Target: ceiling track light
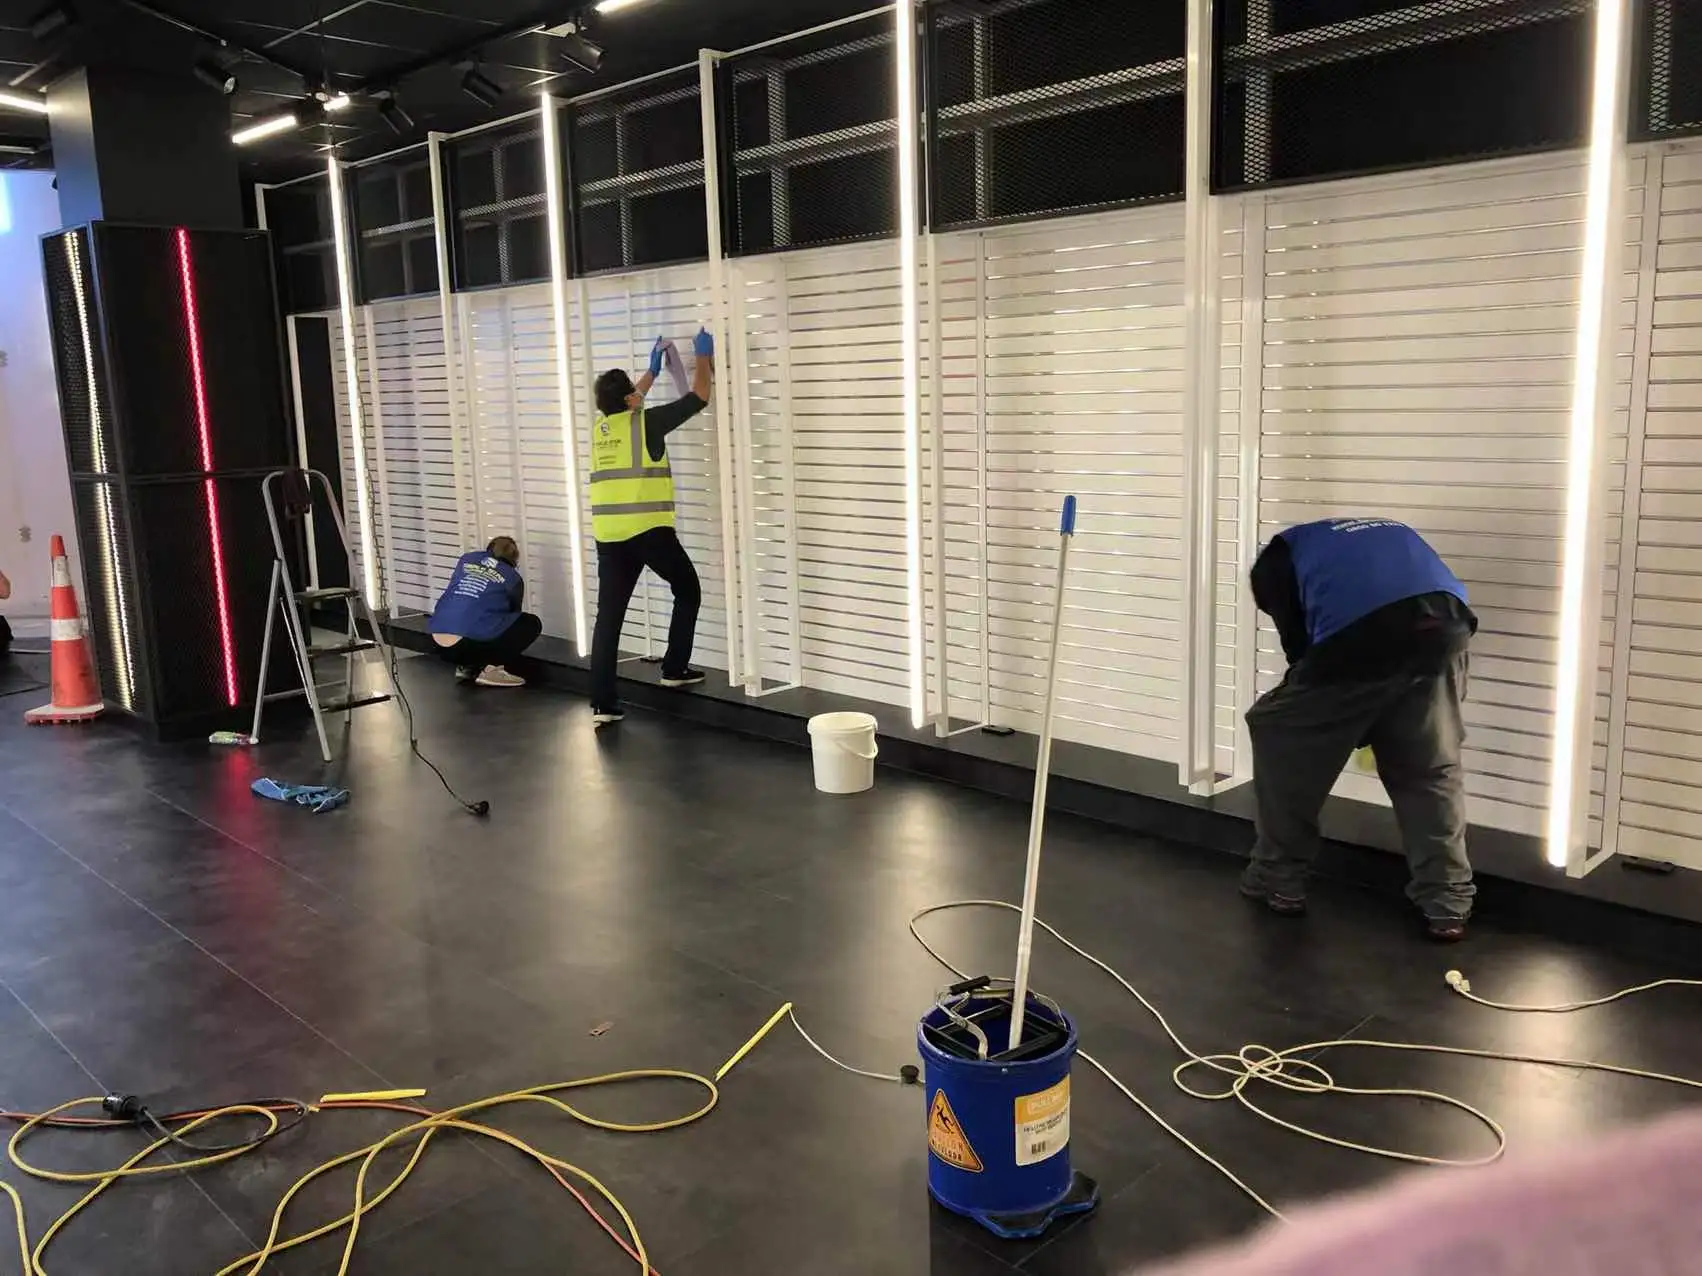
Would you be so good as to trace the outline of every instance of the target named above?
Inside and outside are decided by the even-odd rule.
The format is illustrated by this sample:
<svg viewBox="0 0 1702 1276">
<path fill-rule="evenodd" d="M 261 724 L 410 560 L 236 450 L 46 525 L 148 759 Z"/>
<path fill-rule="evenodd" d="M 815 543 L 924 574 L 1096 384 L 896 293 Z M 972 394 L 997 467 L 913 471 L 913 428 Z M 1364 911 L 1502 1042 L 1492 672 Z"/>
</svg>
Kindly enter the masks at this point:
<svg viewBox="0 0 1702 1276">
<path fill-rule="evenodd" d="M 40 114 L 47 114 L 49 109 L 45 99 L 34 95 L 0 89 L 0 107 L 18 109 Z"/>
<path fill-rule="evenodd" d="M 501 100 L 504 91 L 502 86 L 483 74 L 475 66 L 468 69 L 461 82 L 462 91 L 486 107 L 494 107 Z"/>
<path fill-rule="evenodd" d="M 72 4 L 61 1 L 40 11 L 29 20 L 28 29 L 34 40 L 43 41 L 77 26 L 78 16 Z"/>
<path fill-rule="evenodd" d="M 220 62 L 216 57 L 209 56 L 197 59 L 193 66 L 193 73 L 197 79 L 227 96 L 234 93 L 238 85 L 238 80 L 234 72 Z"/>
<path fill-rule="evenodd" d="M 632 7 L 644 1 L 642 0 L 602 0 L 593 7 L 600 14 L 609 14 Z"/>
<path fill-rule="evenodd" d="M 570 66 L 587 74 L 595 74 L 601 66 L 605 52 L 603 47 L 586 38 L 582 33 L 574 32 L 562 36 L 560 40 L 559 57 Z"/>
<path fill-rule="evenodd" d="M 261 118 L 231 135 L 232 143 L 239 146 L 248 145 L 266 138 L 324 121 L 328 104 L 309 97 L 287 110 Z"/>
<path fill-rule="evenodd" d="M 411 132 L 415 125 L 413 118 L 402 105 L 393 92 L 385 92 L 378 95 L 376 99 L 378 113 L 385 124 L 398 136 Z"/>
</svg>

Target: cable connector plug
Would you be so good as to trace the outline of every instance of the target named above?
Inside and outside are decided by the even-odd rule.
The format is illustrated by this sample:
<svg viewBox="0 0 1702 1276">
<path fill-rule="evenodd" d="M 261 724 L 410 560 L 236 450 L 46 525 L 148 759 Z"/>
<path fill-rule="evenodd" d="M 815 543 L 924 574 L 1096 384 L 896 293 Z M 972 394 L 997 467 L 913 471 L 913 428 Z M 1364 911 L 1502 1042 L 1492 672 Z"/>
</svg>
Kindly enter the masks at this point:
<svg viewBox="0 0 1702 1276">
<path fill-rule="evenodd" d="M 112 1119 L 140 1123 L 145 1111 L 145 1106 L 137 1095 L 106 1095 L 102 1101 L 102 1109 Z"/>
<path fill-rule="evenodd" d="M 1458 993 L 1469 994 L 1471 990 L 1470 982 L 1461 971 L 1454 969 L 1446 972 L 1444 978 L 1447 985 Z"/>
<path fill-rule="evenodd" d="M 917 1065 L 902 1065 L 899 1071 L 899 1077 L 901 1084 L 908 1086 L 920 1084 L 920 1072 Z"/>
</svg>

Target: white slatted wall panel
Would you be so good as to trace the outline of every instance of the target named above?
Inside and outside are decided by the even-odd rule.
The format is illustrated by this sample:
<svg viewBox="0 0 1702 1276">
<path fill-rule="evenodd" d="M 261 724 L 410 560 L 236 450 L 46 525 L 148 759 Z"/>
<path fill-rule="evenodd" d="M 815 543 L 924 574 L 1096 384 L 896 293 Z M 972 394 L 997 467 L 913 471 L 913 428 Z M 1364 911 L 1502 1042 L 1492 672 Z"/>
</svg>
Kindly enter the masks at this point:
<svg viewBox="0 0 1702 1276">
<path fill-rule="evenodd" d="M 798 521 L 796 515 L 796 463 L 791 382 L 792 348 L 787 255 L 777 254 L 729 262 L 729 288 L 741 315 L 745 335 L 742 361 L 750 418 L 750 463 L 752 482 L 752 529 L 745 541 L 752 561 L 740 563 L 740 588 L 755 590 L 753 602 L 755 671 L 768 685 L 800 683 L 805 677 L 802 661 L 802 621 L 798 584 Z M 741 360 L 731 350 L 721 364 L 729 381 L 738 375 Z"/>
<path fill-rule="evenodd" d="M 441 311 L 436 298 L 382 303 L 370 307 L 375 354 L 369 360 L 370 377 L 361 384 L 367 393 L 366 412 L 372 428 L 382 429 L 393 559 L 386 564 L 392 608 L 405 612 L 429 611 L 448 579 L 457 557 L 470 546 L 463 545 L 459 515 L 470 506 L 470 490 L 458 490 L 442 334 Z M 366 336 L 364 314 L 360 329 L 363 342 Z"/>
<path fill-rule="evenodd" d="M 341 471 L 340 476 L 345 526 L 353 559 L 353 579 L 357 584 L 364 579 L 366 546 L 362 533 L 352 438 L 342 321 L 338 314 L 329 314 L 329 337 Z M 366 462 L 368 467 L 374 531 L 383 543 L 383 512 L 378 481 L 378 459 L 374 441 L 368 429 L 366 441 Z M 355 326 L 357 371 L 364 415 L 371 377 L 362 317 L 357 309 Z M 318 544 L 317 551 L 321 564 L 331 561 L 338 551 L 335 545 Z"/>
<path fill-rule="evenodd" d="M 887 243 L 798 254 L 787 259 L 786 277 L 800 607 L 804 678 L 811 687 L 896 705 L 908 704 L 906 561 L 897 245 Z"/>
<path fill-rule="evenodd" d="M 1583 166 L 1573 158 L 1546 157 L 1514 164 L 1441 170 L 1390 181 L 1348 183 L 1270 196 L 1267 204 L 1260 505 L 1261 541 L 1290 524 L 1337 515 L 1387 515 L 1408 522 L 1426 535 L 1466 583 L 1483 626 L 1473 650 L 1466 761 L 1473 822 L 1538 834 L 1546 804 L 1568 420 L 1581 233 Z M 1608 459 L 1617 477 L 1608 501 L 1608 536 L 1617 544 L 1635 307 L 1637 217 L 1627 228 L 1626 299 L 1616 311 L 1625 355 L 1617 364 L 1619 419 Z M 1267 621 L 1259 639 L 1260 685 L 1274 685 L 1284 662 Z M 1348 772 L 1336 791 L 1365 800 L 1387 801 L 1374 779 Z M 1601 665 L 1610 668 L 1615 579 L 1608 570 Z M 1600 819 L 1605 750 L 1598 747 L 1595 816 Z M 1598 706 L 1605 739 L 1607 672 Z"/>
<path fill-rule="evenodd" d="M 691 338 L 711 318 L 706 266 L 698 265 L 592 278 L 585 283 L 591 314 L 589 349 L 580 336 L 584 317 L 571 305 L 574 332 L 572 364 L 581 422 L 579 468 L 582 476 L 589 473 L 594 400 L 586 363 L 589 356 L 591 377 L 611 368 L 624 368 L 636 377 L 645 370 L 656 336 L 666 336 L 678 345 L 688 379 L 693 365 Z M 723 567 L 720 492 L 715 446 L 717 403 L 669 437 L 668 452 L 676 489 L 677 531 L 699 574 L 703 597 L 693 661 L 726 670 L 728 633 Z M 660 659 L 665 649 L 672 603 L 667 585 L 646 571 L 627 614 L 622 650 Z M 587 614 L 594 622 L 597 572 L 587 488 L 581 495 L 586 541 Z M 677 392 L 665 370 L 649 398 L 655 404 L 675 398 Z"/>
<path fill-rule="evenodd" d="M 1618 850 L 1702 869 L 1702 737 L 1695 728 L 1702 709 L 1702 146 L 1687 144 L 1664 153 L 1651 335 L 1625 726 Z"/>
<path fill-rule="evenodd" d="M 1056 729 L 1063 738 L 1175 761 L 1183 637 L 1180 598 L 1183 355 L 1183 243 L 1181 209 L 1173 207 L 989 233 L 986 240 L 987 414 L 991 656 L 995 721 L 1033 731 L 1041 700 L 1059 506 L 1067 493 L 1079 495 L 1080 511 L 1065 605 Z"/>
</svg>

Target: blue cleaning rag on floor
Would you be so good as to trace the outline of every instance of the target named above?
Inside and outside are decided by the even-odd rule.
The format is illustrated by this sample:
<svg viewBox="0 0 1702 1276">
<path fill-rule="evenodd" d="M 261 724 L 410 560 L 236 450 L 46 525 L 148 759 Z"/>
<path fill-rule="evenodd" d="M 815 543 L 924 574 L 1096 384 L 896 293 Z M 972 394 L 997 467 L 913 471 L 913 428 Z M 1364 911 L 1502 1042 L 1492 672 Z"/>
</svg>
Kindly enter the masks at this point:
<svg viewBox="0 0 1702 1276">
<path fill-rule="evenodd" d="M 319 785 L 295 785 L 278 782 L 268 777 L 255 780 L 251 787 L 254 794 L 268 799 L 293 803 L 307 807 L 316 813 L 334 809 L 347 803 L 350 797 L 349 790 Z"/>
</svg>

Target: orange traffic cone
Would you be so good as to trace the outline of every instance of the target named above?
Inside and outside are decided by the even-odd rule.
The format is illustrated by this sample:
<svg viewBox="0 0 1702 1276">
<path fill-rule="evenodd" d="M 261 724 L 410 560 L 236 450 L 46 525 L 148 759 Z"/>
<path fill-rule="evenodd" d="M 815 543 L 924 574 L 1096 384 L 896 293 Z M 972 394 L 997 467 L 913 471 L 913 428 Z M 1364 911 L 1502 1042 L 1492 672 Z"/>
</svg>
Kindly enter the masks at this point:
<svg viewBox="0 0 1702 1276">
<path fill-rule="evenodd" d="M 51 660 L 52 704 L 25 712 L 26 723 L 41 724 L 87 722 L 99 716 L 104 709 L 94 673 L 86 632 L 80 613 L 62 537 L 54 534 L 51 539 L 52 580 L 51 599 Z"/>
</svg>

